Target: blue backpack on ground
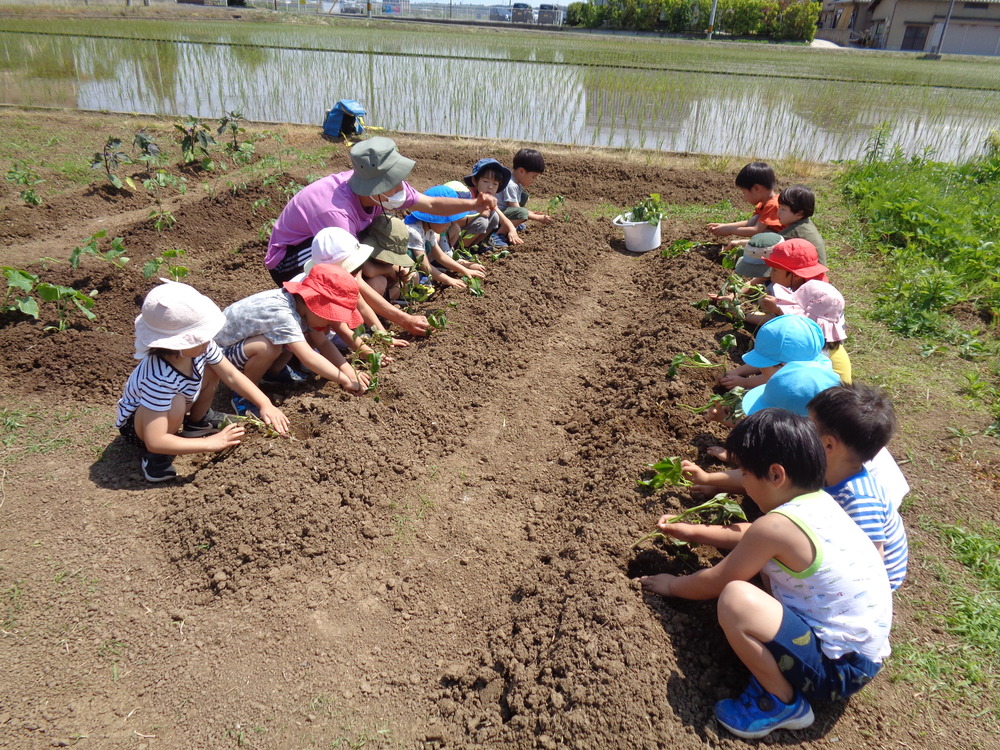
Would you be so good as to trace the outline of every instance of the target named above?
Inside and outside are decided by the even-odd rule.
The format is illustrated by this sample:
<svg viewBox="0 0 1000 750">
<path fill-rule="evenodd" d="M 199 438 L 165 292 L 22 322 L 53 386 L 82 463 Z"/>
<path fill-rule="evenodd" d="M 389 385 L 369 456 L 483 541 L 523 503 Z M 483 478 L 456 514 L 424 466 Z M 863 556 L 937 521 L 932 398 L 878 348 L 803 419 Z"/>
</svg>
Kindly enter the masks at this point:
<svg viewBox="0 0 1000 750">
<path fill-rule="evenodd" d="M 363 118 L 366 114 L 365 110 L 357 101 L 345 99 L 339 101 L 331 108 L 327 114 L 323 129 L 325 135 L 336 138 L 345 135 L 361 135 L 364 131 L 364 123 Z"/>
</svg>

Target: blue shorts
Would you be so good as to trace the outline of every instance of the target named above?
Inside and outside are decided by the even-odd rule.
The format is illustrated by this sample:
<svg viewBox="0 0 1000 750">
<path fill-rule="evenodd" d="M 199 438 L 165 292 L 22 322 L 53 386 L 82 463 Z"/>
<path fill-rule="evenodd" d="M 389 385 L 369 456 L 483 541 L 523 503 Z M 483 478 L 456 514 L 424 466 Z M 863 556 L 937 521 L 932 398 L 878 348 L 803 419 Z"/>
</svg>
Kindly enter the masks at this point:
<svg viewBox="0 0 1000 750">
<path fill-rule="evenodd" d="M 775 658 L 784 677 L 809 700 L 830 701 L 847 698 L 860 690 L 880 671 L 882 665 L 856 653 L 849 653 L 837 659 L 831 659 L 823 653 L 819 640 L 809 625 L 794 611 L 782 603 L 783 615 L 780 628 L 774 639 L 764 645 Z"/>
</svg>

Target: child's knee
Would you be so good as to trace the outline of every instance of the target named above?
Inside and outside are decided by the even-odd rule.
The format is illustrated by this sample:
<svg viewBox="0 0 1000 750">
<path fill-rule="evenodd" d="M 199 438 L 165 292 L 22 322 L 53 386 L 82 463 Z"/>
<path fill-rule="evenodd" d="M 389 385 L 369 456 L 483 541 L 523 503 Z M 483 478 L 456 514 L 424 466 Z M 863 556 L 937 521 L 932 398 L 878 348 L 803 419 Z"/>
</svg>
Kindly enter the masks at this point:
<svg viewBox="0 0 1000 750">
<path fill-rule="evenodd" d="M 764 593 L 761 590 L 749 582 L 737 580 L 727 583 L 723 589 L 718 599 L 717 608 L 719 621 L 724 627 L 726 622 L 735 622 L 748 613 L 759 595 Z"/>
</svg>

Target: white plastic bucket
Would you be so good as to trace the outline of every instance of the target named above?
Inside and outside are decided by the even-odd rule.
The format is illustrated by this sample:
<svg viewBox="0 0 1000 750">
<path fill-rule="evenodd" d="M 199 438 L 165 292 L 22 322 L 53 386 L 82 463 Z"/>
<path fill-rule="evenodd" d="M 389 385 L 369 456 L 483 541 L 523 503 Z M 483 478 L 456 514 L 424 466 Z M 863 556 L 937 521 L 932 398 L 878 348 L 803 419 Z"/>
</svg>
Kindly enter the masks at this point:
<svg viewBox="0 0 1000 750">
<path fill-rule="evenodd" d="M 651 225 L 648 221 L 638 222 L 631 221 L 627 218 L 628 214 L 617 216 L 612 223 L 623 228 L 626 248 L 629 252 L 638 253 L 644 253 L 658 248 L 661 243 L 661 221 Z"/>
</svg>

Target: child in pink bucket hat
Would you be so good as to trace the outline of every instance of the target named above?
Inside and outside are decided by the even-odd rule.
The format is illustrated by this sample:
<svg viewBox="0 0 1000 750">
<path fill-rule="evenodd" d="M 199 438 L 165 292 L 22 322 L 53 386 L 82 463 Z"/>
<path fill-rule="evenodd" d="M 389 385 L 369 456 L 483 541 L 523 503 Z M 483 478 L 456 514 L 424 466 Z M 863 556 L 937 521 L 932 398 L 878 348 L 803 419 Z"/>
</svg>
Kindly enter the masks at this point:
<svg viewBox="0 0 1000 750">
<path fill-rule="evenodd" d="M 281 434 L 287 434 L 288 420 L 261 391 L 229 362 L 213 339 L 225 323 L 225 316 L 212 301 L 189 285 L 167 281 L 150 291 L 135 322 L 135 358 L 141 360 L 128 379 L 118 406 L 116 426 L 127 441 L 142 448 L 141 471 L 149 482 L 167 481 L 177 476 L 172 461 L 177 454 L 220 451 L 240 443 L 244 428 L 236 424 L 225 424 L 227 416 L 210 410 L 211 399 L 201 396 L 204 392 L 213 393 L 220 378 L 255 407 L 263 420 Z"/>
<path fill-rule="evenodd" d="M 776 297 L 778 305 L 783 315 L 795 314 L 802 315 L 816 322 L 823 332 L 826 343 L 823 353 L 831 360 L 833 367 L 845 385 L 850 385 L 852 380 L 852 369 L 850 359 L 843 343 L 847 339 L 844 314 L 845 302 L 842 294 L 832 285 L 827 282 L 818 280 L 811 280 L 804 283 L 789 296 Z"/>
</svg>

